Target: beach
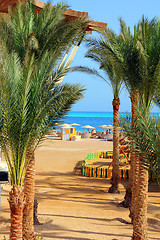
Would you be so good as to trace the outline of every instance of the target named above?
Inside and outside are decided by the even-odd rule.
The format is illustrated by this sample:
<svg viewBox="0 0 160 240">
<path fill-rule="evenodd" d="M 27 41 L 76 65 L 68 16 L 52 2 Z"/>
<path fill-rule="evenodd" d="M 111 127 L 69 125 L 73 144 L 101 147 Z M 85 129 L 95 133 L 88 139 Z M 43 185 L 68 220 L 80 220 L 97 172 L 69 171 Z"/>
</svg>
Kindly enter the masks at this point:
<svg viewBox="0 0 160 240">
<path fill-rule="evenodd" d="M 123 200 L 127 184 L 127 180 L 122 180 L 120 184 L 120 194 L 111 194 L 107 192 L 110 185 L 110 181 L 105 179 L 99 179 L 80 176 L 80 166 L 86 155 L 90 153 L 112 150 L 112 142 L 106 141 L 102 139 L 82 139 L 79 141 L 63 141 L 57 137 L 46 139 L 36 151 L 35 155 L 36 161 L 36 177 L 35 196 L 38 202 L 38 218 L 41 224 L 35 226 L 35 231 L 41 236 L 43 236 L 43 240 L 59 239 L 68 240 L 100 240 L 104 239 L 115 240 L 127 240 L 131 239 L 132 233 L 132 226 L 129 217 L 129 210 L 116 205 Z M 149 189 L 148 212 L 148 239 L 153 240 L 160 239 L 160 191 L 155 182 L 150 182 Z M 2 190 L 1 205 L 2 205 L 0 223 L 0 240 L 2 240 L 4 235 L 8 238 L 9 235 L 10 217 L 9 205 L 7 200 L 10 187 L 9 185 L 5 185 Z"/>
</svg>

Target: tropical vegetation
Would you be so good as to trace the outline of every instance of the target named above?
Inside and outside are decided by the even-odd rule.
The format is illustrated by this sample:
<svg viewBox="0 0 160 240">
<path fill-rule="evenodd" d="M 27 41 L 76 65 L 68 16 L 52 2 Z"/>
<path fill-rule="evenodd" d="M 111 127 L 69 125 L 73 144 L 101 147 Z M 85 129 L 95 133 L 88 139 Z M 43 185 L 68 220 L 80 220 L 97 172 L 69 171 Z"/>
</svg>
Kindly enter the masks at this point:
<svg viewBox="0 0 160 240">
<path fill-rule="evenodd" d="M 30 0 L 27 2 L 18 4 L 13 11 L 9 10 L 9 15 L 0 22 L 0 96 L 0 120 L 0 143 L 9 169 L 12 186 L 9 196 L 9 202 L 11 213 L 11 226 L 10 239 L 25 239 L 36 239 L 33 227 L 33 213 L 35 170 L 34 152 L 43 139 L 49 128 L 54 126 L 66 113 L 75 102 L 83 97 L 84 88 L 77 84 L 60 84 L 59 82 L 70 69 L 63 61 L 63 57 L 70 47 L 81 39 L 84 34 L 84 29 L 87 23 L 87 19 L 66 20 L 63 15 L 66 9 L 67 4 L 57 4 L 54 8 L 49 4 L 38 14 Z M 113 94 L 113 162 L 112 185 L 108 192 L 119 192 L 118 184 L 119 180 L 119 109 L 120 101 L 119 97 L 123 83 L 130 94 L 132 105 L 132 118 L 127 118 L 121 122 L 130 141 L 132 148 L 131 165 L 132 177 L 127 191 L 132 196 L 131 209 L 131 216 L 133 224 L 133 234 L 132 239 L 147 240 L 147 206 L 148 184 L 148 171 L 152 171 L 160 186 L 160 119 L 154 119 L 151 115 L 151 111 L 155 102 L 160 102 L 160 22 L 157 18 L 150 21 L 143 17 L 141 21 L 135 26 L 133 34 L 122 19 L 120 19 L 120 34 L 115 34 L 111 29 L 95 29 L 102 35 L 98 38 L 88 38 L 86 41 L 88 49 L 86 56 L 96 62 L 99 67 L 99 71 L 85 67 L 78 67 L 74 69 L 99 76 L 112 86 Z M 105 77 L 100 73 L 104 73 Z"/>
<path fill-rule="evenodd" d="M 23 222 L 23 239 L 34 239 L 33 222 L 34 174 L 34 161 L 32 161 L 35 150 L 43 139 L 49 128 L 55 124 L 70 109 L 71 105 L 83 97 L 84 88 L 77 84 L 72 85 L 68 84 L 58 84 L 59 79 L 63 77 L 68 71 L 68 67 L 63 64 L 59 67 L 61 59 L 70 46 L 78 41 L 82 35 L 84 27 L 87 22 L 85 19 L 78 19 L 74 21 L 65 20 L 63 14 L 67 6 L 66 4 L 58 4 L 53 8 L 49 3 L 38 15 L 31 1 L 30 0 L 26 3 L 19 3 L 14 9 L 14 11 L 9 10 L 9 16 L 1 21 L 0 34 L 1 53 L 0 70 L 0 85 L 1 91 L 0 95 L 1 107 L 1 128 L 0 141 L 9 169 L 12 186 L 9 198 L 9 202 L 11 211 L 11 228 L 10 239 L 22 239 L 22 220 L 25 214 L 30 217 Z M 24 187 L 25 193 L 23 190 L 24 181 L 27 187 Z M 26 210 L 23 214 L 23 212 L 26 206 Z M 27 172 L 27 181 L 26 177 Z"/>
<path fill-rule="evenodd" d="M 86 41 L 89 49 L 86 56 L 99 63 L 102 70 L 107 66 L 107 74 L 110 80 L 113 75 L 115 79 L 120 79 L 120 87 L 122 81 L 123 81 L 130 94 L 132 105 L 132 118 L 131 122 L 132 130 L 137 130 L 135 126 L 139 123 L 139 116 L 137 113 L 137 108 L 143 106 L 143 116 L 149 116 L 153 106 L 159 97 L 160 81 L 159 73 L 160 69 L 159 29 L 160 24 L 158 19 L 149 20 L 142 17 L 142 19 L 134 28 L 134 32 L 132 35 L 130 28 L 127 27 L 124 21 L 120 18 L 120 34 L 118 35 L 108 29 L 97 31 L 101 34 L 101 38 L 95 39 L 91 38 Z M 127 189 L 130 196 L 132 196 L 131 209 L 130 207 L 132 222 L 133 220 L 133 239 L 147 239 L 147 205 L 148 183 L 148 171 L 144 165 L 141 157 L 136 148 L 132 144 L 131 169 L 131 176 L 132 176 L 129 187 Z M 86 72 L 99 75 L 96 70 L 88 69 L 84 67 L 80 67 L 79 69 Z M 113 74 L 111 76 L 111 69 Z M 138 132 L 142 134 L 142 131 Z M 113 146 L 115 144 L 113 140 Z M 103 39 L 105 35 L 105 40 Z"/>
<path fill-rule="evenodd" d="M 132 145 L 133 153 L 131 161 L 132 173 L 133 177 L 131 186 L 132 190 L 131 215 L 133 223 L 133 239 L 147 239 L 147 206 L 148 184 L 148 171 L 142 160 L 145 158 L 137 151 L 137 146 L 139 141 L 143 142 L 147 135 L 144 131 L 144 126 L 142 123 L 142 116 L 146 118 L 146 122 L 149 119 L 150 113 L 155 102 L 159 96 L 159 85 L 160 81 L 159 72 L 160 68 L 159 67 L 160 58 L 159 51 L 159 21 L 155 19 L 151 21 L 142 17 L 142 20 L 134 28 L 134 36 L 131 35 L 130 31 L 122 21 L 121 25 L 122 31 L 121 35 L 124 39 L 124 43 L 127 47 L 128 52 L 133 52 L 133 47 L 138 54 L 136 58 L 133 58 L 134 55 L 127 56 L 128 66 L 135 66 L 137 71 L 133 72 L 133 70 L 129 71 L 133 74 L 126 75 L 125 80 L 126 85 L 130 87 L 131 91 L 131 99 L 133 103 L 134 111 L 132 117 L 132 121 L 131 128 L 133 133 L 134 131 L 137 135 L 137 140 L 135 141 L 135 145 Z M 142 115 L 138 114 L 137 108 L 141 108 L 141 110 L 143 105 Z M 141 146 L 145 147 L 142 152 L 148 151 L 148 148 L 145 144 Z M 152 155 L 150 151 L 150 156 L 143 155 L 150 159 Z M 130 48 L 127 43 L 132 43 L 134 39 L 134 44 L 130 44 Z M 140 139 L 138 142 L 138 135 Z M 154 158 L 151 160 L 154 162 Z M 133 134 L 134 138 L 136 136 Z M 130 137 L 132 139 L 131 134 Z"/>
<path fill-rule="evenodd" d="M 99 77 L 104 80 L 107 84 L 109 84 L 112 89 L 114 98 L 113 99 L 112 103 L 113 107 L 113 160 L 112 181 L 112 185 L 109 190 L 110 193 L 119 193 L 119 185 L 118 187 L 119 181 L 119 110 L 120 100 L 119 96 L 123 86 L 123 80 L 121 76 L 121 74 L 119 74 L 120 70 L 120 69 L 117 63 L 115 62 L 113 57 L 108 57 L 108 45 L 109 45 L 113 44 L 112 39 L 109 35 L 114 36 L 113 38 L 118 39 L 118 37 L 113 32 L 113 31 L 107 29 L 103 30 L 104 29 L 98 29 L 98 30 L 101 34 L 101 38 L 87 38 L 86 41 L 88 49 L 87 53 L 85 57 L 89 58 L 97 63 L 99 67 L 99 71 L 86 67 L 82 66 L 76 67 L 73 68 L 73 71 L 79 71 L 94 75 Z M 103 71 L 104 75 L 101 75 Z"/>
</svg>

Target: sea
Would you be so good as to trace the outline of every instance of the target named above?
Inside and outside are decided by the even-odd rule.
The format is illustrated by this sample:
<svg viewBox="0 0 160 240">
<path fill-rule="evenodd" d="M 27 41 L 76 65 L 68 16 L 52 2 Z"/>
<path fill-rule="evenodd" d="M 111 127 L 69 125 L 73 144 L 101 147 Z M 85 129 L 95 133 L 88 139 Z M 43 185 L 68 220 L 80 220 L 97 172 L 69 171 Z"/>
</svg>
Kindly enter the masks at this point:
<svg viewBox="0 0 160 240">
<path fill-rule="evenodd" d="M 80 124 L 80 126 L 76 126 L 76 131 L 84 132 L 84 131 L 88 130 L 84 128 L 81 128 L 82 126 L 89 125 L 95 128 L 96 131 L 103 131 L 105 130 L 98 126 L 104 125 L 113 125 L 113 112 L 95 112 L 71 111 L 70 113 L 63 118 L 63 123 L 71 124 L 74 123 Z M 119 115 L 121 117 L 125 117 L 126 115 L 131 113 L 120 112 Z M 153 113 L 154 116 L 157 117 L 159 116 L 159 113 Z M 57 126 L 57 130 L 60 130 L 60 126 L 59 129 Z M 90 131 L 92 130 L 91 128 Z"/>
<path fill-rule="evenodd" d="M 88 129 L 82 128 L 80 128 L 86 125 L 89 125 L 95 128 L 96 131 L 105 131 L 100 127 L 98 126 L 106 124 L 107 125 L 113 125 L 113 113 L 111 112 L 84 112 L 78 111 L 80 112 L 70 112 L 64 119 L 65 123 L 71 124 L 74 123 L 80 124 L 82 126 L 76 126 L 76 131 L 84 132 Z M 89 129 L 89 131 L 92 131 L 92 129 Z"/>
</svg>

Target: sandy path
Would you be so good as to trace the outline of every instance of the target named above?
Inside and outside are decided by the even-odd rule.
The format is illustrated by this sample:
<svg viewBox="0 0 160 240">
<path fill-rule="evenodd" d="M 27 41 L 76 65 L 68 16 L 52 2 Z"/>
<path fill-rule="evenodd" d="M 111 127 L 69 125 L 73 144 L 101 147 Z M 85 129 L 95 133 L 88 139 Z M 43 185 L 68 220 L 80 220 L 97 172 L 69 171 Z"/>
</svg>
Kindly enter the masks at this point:
<svg viewBox="0 0 160 240">
<path fill-rule="evenodd" d="M 124 186 L 128 183 L 124 181 L 120 184 L 121 194 L 109 194 L 107 191 L 110 185 L 108 180 L 100 179 L 92 179 L 73 174 L 73 170 L 78 161 L 83 160 L 87 153 L 108 150 L 112 150 L 112 144 L 113 143 L 95 139 L 83 140 L 75 142 L 62 141 L 57 139 L 44 142 L 40 148 L 36 151 L 36 194 L 39 204 L 38 215 L 41 223 L 44 224 L 35 227 L 36 231 L 42 236 L 44 240 L 59 239 L 68 240 L 100 240 L 104 239 L 115 240 L 127 240 L 131 239 L 132 231 L 132 225 L 126 223 L 129 222 L 128 213 L 128 209 L 117 207 L 117 202 L 119 202 L 123 199 L 125 191 Z M 148 213 L 149 221 L 149 240 L 160 239 L 160 189 L 156 187 L 153 182 L 150 187 Z M 6 237 L 9 230 L 9 211 L 6 199 L 8 195 L 8 187 L 6 187 L 2 192 L 2 215 L 0 223 L 0 240 L 3 239 L 4 233 Z"/>
</svg>

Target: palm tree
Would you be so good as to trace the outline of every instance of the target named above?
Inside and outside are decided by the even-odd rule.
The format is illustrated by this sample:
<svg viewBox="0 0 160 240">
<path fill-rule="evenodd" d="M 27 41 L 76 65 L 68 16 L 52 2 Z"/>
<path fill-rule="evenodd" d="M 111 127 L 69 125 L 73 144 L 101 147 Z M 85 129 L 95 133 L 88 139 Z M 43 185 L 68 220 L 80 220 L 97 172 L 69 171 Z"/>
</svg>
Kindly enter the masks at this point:
<svg viewBox="0 0 160 240">
<path fill-rule="evenodd" d="M 115 63 L 114 60 L 108 58 L 106 46 L 106 42 L 110 40 L 108 37 L 109 31 L 110 30 L 105 30 L 107 31 L 103 31 L 103 38 L 99 39 L 92 39 L 88 40 L 88 45 L 91 46 L 86 56 L 94 60 L 99 64 L 99 68 L 104 72 L 109 79 L 110 84 L 113 91 L 113 95 L 114 97 L 112 102 L 113 108 L 113 160 L 112 181 L 112 185 L 109 189 L 110 194 L 111 193 L 120 193 L 118 185 L 119 181 L 119 128 L 118 130 L 119 124 L 119 109 L 120 101 L 119 97 L 122 87 L 122 80 L 121 76 L 119 72 L 119 69 Z M 108 82 L 106 79 L 104 81 Z"/>
<path fill-rule="evenodd" d="M 2 148 L 5 154 L 11 175 L 13 189 L 9 204 L 14 207 L 10 209 L 12 214 L 17 206 L 12 204 L 12 199 L 19 190 L 21 198 L 21 215 L 19 220 L 21 222 L 23 206 L 23 193 L 21 187 L 24 181 L 26 170 L 29 177 L 26 178 L 25 182 L 30 182 L 32 173 L 30 170 L 35 168 L 30 166 L 31 159 L 37 146 L 45 134 L 51 123 L 53 127 L 53 124 L 64 115 L 73 103 L 82 97 L 83 88 L 78 85 L 60 85 L 56 84 L 61 77 L 65 75 L 69 68 L 62 66 L 58 68 L 58 62 L 69 45 L 73 44 L 82 33 L 82 29 L 87 22 L 83 20 L 70 21 L 64 21 L 63 14 L 67 6 L 59 4 L 56 9 L 48 6 L 38 15 L 36 15 L 33 6 L 30 1 L 26 4 L 20 4 L 14 11 L 14 13 L 10 12 L 10 17 L 11 21 L 2 21 L 0 33 L 2 49 L 1 50 L 1 81 L 1 101 L 3 108 L 1 119 L 4 119 L 4 125 L 2 128 L 2 135 L 1 140 Z M 33 176 L 32 183 L 28 185 L 32 188 L 26 190 L 26 210 L 30 209 L 30 198 L 33 194 L 34 180 Z M 12 228 L 11 239 L 16 234 L 17 230 L 14 219 L 12 217 L 11 230 Z M 21 239 L 21 233 L 19 232 L 16 239 Z M 26 211 L 27 214 L 30 219 L 31 214 Z M 33 230 L 29 234 L 33 237 Z M 14 102 L 14 107 L 12 112 L 12 106 Z M 29 230 L 33 227 L 31 223 Z M 12 152 L 10 157 L 8 152 Z M 11 125 L 15 127 L 12 130 Z M 21 232 L 21 224 L 19 230 Z M 9 67 L 10 63 L 13 66 Z M 11 99 L 8 98 L 11 94 Z"/>
<path fill-rule="evenodd" d="M 138 48 L 137 47 L 137 40 L 135 32 L 134 33 L 134 37 L 131 33 L 130 28 L 127 28 L 126 24 L 125 23 L 122 19 L 120 19 L 120 23 L 121 29 L 120 34 L 121 48 L 121 52 L 123 56 L 123 61 L 121 61 L 121 66 L 123 69 L 123 76 L 125 85 L 130 95 L 131 102 L 132 122 L 132 123 L 135 121 L 136 117 L 136 108 L 138 104 L 139 98 L 139 87 L 142 81 L 142 79 L 140 69 L 140 53 Z M 133 217 L 133 209 L 134 201 L 136 198 L 134 195 L 137 183 L 136 178 L 137 180 L 138 173 L 137 164 L 138 158 L 135 151 L 134 152 L 134 148 L 131 148 L 131 160 L 130 173 L 130 177 L 128 185 L 126 189 L 126 192 L 124 200 L 120 205 L 125 207 L 129 207 L 130 209 L 130 214 L 131 220 Z M 133 198 L 132 196 L 133 193 Z"/>
<path fill-rule="evenodd" d="M 159 40 L 160 28 L 159 21 L 155 20 L 149 21 L 143 17 L 141 22 L 135 27 L 134 37 L 137 43 L 137 48 L 139 51 L 139 66 L 140 78 L 141 80 L 138 88 L 139 96 L 139 107 L 143 106 L 143 110 L 142 114 L 148 119 L 153 105 L 155 101 L 159 95 L 159 73 L 160 69 L 159 64 L 160 60 L 159 47 Z M 133 224 L 133 239 L 147 239 L 147 206 L 148 184 L 148 171 L 141 160 L 143 159 L 141 154 L 136 150 L 138 157 L 134 163 L 132 194 L 132 202 Z M 136 119 L 134 119 L 132 127 L 133 131 L 136 131 L 136 127 L 140 120 L 140 115 L 137 114 L 137 105 L 136 109 Z"/>
<path fill-rule="evenodd" d="M 117 36 L 113 31 L 109 30 L 101 31 L 102 34 L 105 35 L 105 41 L 98 39 L 102 42 L 98 50 L 98 44 L 96 42 L 89 40 L 87 45 L 92 49 L 96 44 L 97 49 L 100 53 L 104 58 L 104 54 L 108 62 L 111 62 L 115 70 L 116 68 L 115 74 L 117 78 L 123 80 L 128 91 L 129 91 L 132 105 L 132 115 L 133 121 L 135 117 L 135 108 L 138 102 L 138 93 L 137 89 L 138 89 L 141 82 L 141 74 L 139 70 L 140 63 L 139 54 L 140 56 L 139 50 L 137 47 L 137 41 L 135 37 L 131 33 L 130 29 L 126 27 L 126 25 L 122 19 L 120 19 L 120 34 Z M 124 203 L 126 207 L 126 201 L 130 206 L 131 198 L 132 177 L 130 179 L 129 185 L 126 191 L 126 199 Z M 135 168 L 132 165 L 134 165 L 135 159 L 134 161 L 135 155 L 132 149 L 131 165 L 131 170 Z M 89 56 L 94 60 L 98 62 L 100 57 Z M 110 192 L 114 191 L 114 185 L 112 182 L 112 186 L 109 190 Z M 101 49 L 106 49 L 102 54 Z M 117 168 L 117 177 L 118 175 L 118 166 Z M 117 158 L 117 164 L 118 162 L 118 156 Z M 135 174 L 130 174 L 132 176 Z M 121 88 L 121 82 L 120 85 Z M 114 158 L 113 161 L 114 164 Z M 114 167 L 113 170 L 114 173 Z M 114 140 L 113 143 L 114 145 Z M 118 147 L 117 150 L 118 152 Z"/>
<path fill-rule="evenodd" d="M 140 61 L 139 56 L 140 55 L 139 50 L 137 46 L 137 40 L 131 33 L 130 29 L 126 27 L 126 25 L 122 19 L 120 19 L 120 33 L 118 36 L 112 31 L 108 29 L 104 30 L 97 30 L 102 34 L 105 39 L 99 38 L 98 40 L 94 39 L 89 39 L 87 42 L 90 49 L 87 56 L 99 63 L 101 60 L 102 62 L 100 68 L 104 69 L 103 68 L 103 64 L 105 66 L 105 62 L 109 62 L 113 66 L 114 72 L 113 76 L 116 76 L 117 79 L 121 79 L 120 88 L 122 80 L 123 80 L 128 91 L 129 91 L 132 105 L 132 114 L 133 122 L 135 115 L 135 109 L 138 102 L 138 95 L 139 95 L 137 90 L 141 82 L 141 74 L 139 70 L 140 65 Z M 132 177 L 130 179 L 129 185 L 126 191 L 126 199 L 124 205 L 130 205 L 132 192 L 131 194 L 132 181 Z M 134 169 L 135 155 L 134 151 L 132 149 L 131 166 L 131 170 Z M 112 178 L 115 179 L 115 183 L 113 184 L 109 190 L 110 192 L 115 191 L 116 181 L 117 176 Z M 118 156 L 117 158 L 117 162 L 116 173 L 118 177 Z M 84 67 L 79 69 L 83 71 L 87 71 Z M 113 176 L 114 174 L 114 158 L 113 160 Z M 93 73 L 96 71 L 87 70 Z M 94 56 L 92 52 L 94 48 Z M 110 78 L 110 76 L 108 70 L 108 74 Z M 132 173 L 131 176 L 134 176 Z M 101 44 L 100 46 L 99 41 Z M 118 147 L 117 150 L 118 153 Z M 113 143 L 114 145 L 114 140 Z M 136 171 L 135 172 L 136 175 Z"/>
<path fill-rule="evenodd" d="M 152 171 L 160 186 L 160 165 L 159 152 L 160 148 L 159 143 L 160 125 L 159 119 L 157 120 L 155 119 L 148 113 L 143 105 L 136 109 L 136 113 L 138 120 L 131 125 L 131 122 L 126 119 L 122 124 L 124 128 L 126 133 L 129 137 L 131 142 L 139 157 L 139 174 L 138 179 L 139 183 L 137 187 L 138 194 L 136 201 L 137 207 L 135 208 L 133 222 L 133 235 L 132 239 L 147 239 L 147 221 L 146 214 L 147 210 L 148 176 L 148 170 Z"/>
<path fill-rule="evenodd" d="M 11 239 L 22 239 L 22 222 L 24 202 L 24 195 L 22 188 L 25 176 L 30 159 L 39 143 L 41 142 L 49 127 L 53 124 L 52 120 L 55 120 L 55 117 L 59 116 L 58 118 L 64 115 L 73 103 L 82 97 L 82 93 L 83 89 L 79 85 L 68 86 L 70 85 L 55 86 L 55 79 L 52 79 L 51 64 L 52 58 L 44 54 L 40 63 L 36 65 L 32 55 L 30 61 L 28 58 L 29 66 L 22 66 L 18 56 L 14 53 L 8 54 L 6 50 L 1 48 L 1 73 L 0 78 L 1 96 L 1 103 L 2 107 L 1 118 L 3 120 L 3 124 L 1 128 L 0 142 L 8 165 L 12 184 L 12 189 L 9 200 L 11 211 Z M 58 111 L 50 114 L 52 109 Z M 59 106 L 59 111 L 56 110 Z"/>
<path fill-rule="evenodd" d="M 135 109 L 138 102 L 138 93 L 137 89 L 141 81 L 141 74 L 139 70 L 140 63 L 139 62 L 139 50 L 137 47 L 137 41 L 135 37 L 131 33 L 130 29 L 126 27 L 126 25 L 122 19 L 120 19 L 120 35 L 115 34 L 112 30 L 108 29 L 102 30 L 96 29 L 104 36 L 97 39 L 92 38 L 87 40 L 87 44 L 89 48 L 87 56 L 100 64 L 100 69 L 106 71 L 108 75 L 112 85 L 113 91 L 115 91 L 114 97 L 118 97 L 121 87 L 123 81 L 128 91 L 129 91 L 132 105 L 132 116 L 134 121 L 135 113 Z M 113 154 L 113 178 L 112 185 L 109 190 L 109 192 L 119 192 L 118 187 L 117 189 L 118 184 L 119 170 L 118 142 L 118 138 L 115 137 L 116 141 L 113 138 L 113 152 L 117 152 L 117 154 Z M 126 191 L 126 199 L 124 205 L 130 205 L 131 197 L 132 178 L 131 176 L 129 186 Z M 97 71 L 83 67 L 79 67 L 78 70 L 86 72 L 97 75 L 101 77 L 106 81 Z M 131 171 L 134 167 L 132 165 L 134 165 L 135 160 L 133 159 L 134 153 L 132 149 L 132 152 Z M 119 104 L 119 100 L 115 102 L 117 103 L 112 106 L 116 109 Z M 118 136 L 116 133 L 114 136 Z M 117 155 L 116 160 L 114 159 Z"/>
<path fill-rule="evenodd" d="M 91 59 L 98 63 L 99 67 L 99 68 L 105 75 L 105 77 L 101 75 L 100 71 L 98 72 L 97 70 L 82 66 L 73 68 L 73 71 L 79 71 L 84 72 L 95 75 L 101 78 L 108 84 L 109 84 L 113 91 L 113 95 L 114 97 L 112 102 L 113 108 L 113 160 L 112 181 L 112 185 L 109 190 L 109 192 L 119 193 L 119 189 L 118 185 L 119 181 L 119 128 L 119 110 L 120 100 L 119 98 L 122 87 L 123 82 L 121 76 L 121 71 L 119 65 L 120 64 L 116 62 L 114 57 L 109 53 L 108 52 L 108 45 L 114 44 L 115 42 L 115 49 L 117 46 L 115 41 L 115 38 L 117 42 L 118 37 L 110 30 L 105 29 L 105 30 L 100 29 L 96 29 L 102 34 L 101 38 L 88 38 L 86 41 L 89 48 L 87 52 L 86 57 Z"/>
<path fill-rule="evenodd" d="M 141 55 L 140 54 L 141 70 L 142 80 L 141 85 L 139 89 L 139 105 L 144 107 L 142 112 L 144 116 L 150 115 L 153 106 L 155 101 L 159 95 L 160 91 L 159 85 L 160 79 L 159 75 L 160 67 L 160 44 L 159 40 L 160 34 L 160 25 L 159 21 L 155 19 L 151 21 L 142 17 L 142 19 L 137 26 L 136 33 L 137 31 L 137 38 Z M 137 177 L 138 184 L 136 190 L 136 197 L 139 204 L 135 203 L 135 207 L 133 219 L 133 239 L 138 239 L 140 235 L 142 239 L 147 239 L 147 207 L 148 185 L 148 172 L 141 160 L 141 155 L 138 162 L 139 174 Z M 139 121 L 139 117 L 137 121 Z"/>
<path fill-rule="evenodd" d="M 138 121 L 136 114 L 136 109 L 139 104 L 143 104 L 148 115 L 153 104 L 159 93 L 159 64 L 160 60 L 159 55 L 160 51 L 159 46 L 159 21 L 153 20 L 149 22 L 147 19 L 142 18 L 142 20 L 134 29 L 134 35 L 132 36 L 129 28 L 127 28 L 124 22 L 120 19 L 121 27 L 121 32 L 118 38 L 111 32 L 108 33 L 107 37 L 113 41 L 106 41 L 106 49 L 105 53 L 107 57 L 108 61 L 114 62 L 115 69 L 121 68 L 121 71 L 116 70 L 119 73 L 131 95 L 132 107 L 132 116 L 133 129 L 134 127 L 134 122 Z M 131 164 L 132 162 L 131 169 L 133 178 L 130 185 L 132 188 L 132 197 L 131 212 L 133 220 L 133 239 L 146 239 L 147 224 L 147 220 L 146 216 L 147 212 L 148 172 L 140 160 L 138 153 L 133 149 Z M 89 42 L 90 47 L 94 46 L 94 42 Z M 95 58 L 91 56 L 94 60 L 99 61 L 99 58 Z"/>
<path fill-rule="evenodd" d="M 145 167 L 154 174 L 155 178 L 156 179 L 159 186 L 160 186 L 160 160 L 159 158 L 160 144 L 159 140 L 160 136 L 160 118 L 156 119 L 152 115 L 147 113 L 144 109 L 144 106 L 142 106 L 136 109 L 136 113 L 138 117 L 138 121 L 134 123 L 134 128 L 130 128 L 130 126 L 127 120 L 125 124 L 124 122 L 125 129 L 128 135 L 132 141 L 132 144 L 134 144 L 137 151 L 140 156 L 140 158 Z"/>
</svg>

